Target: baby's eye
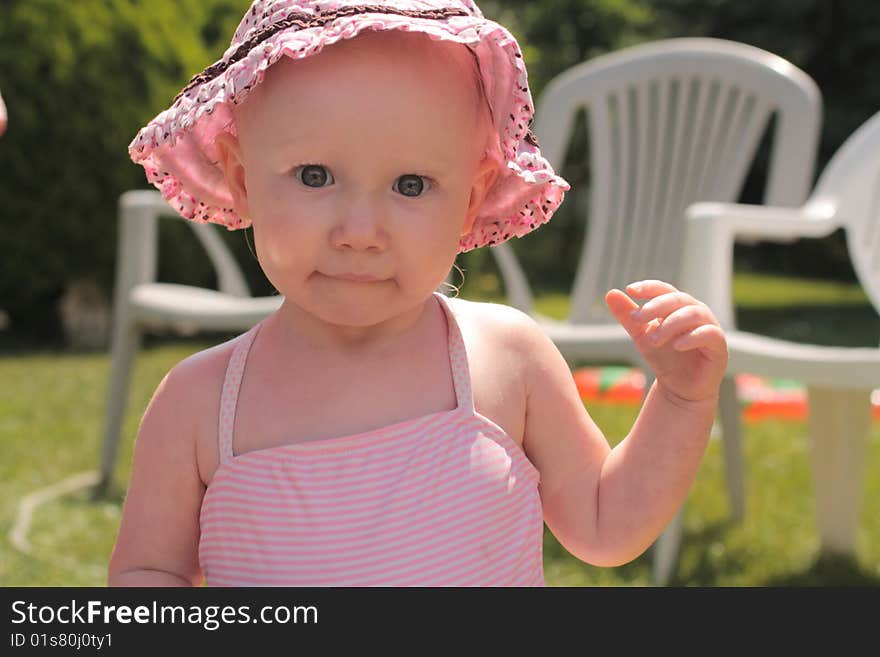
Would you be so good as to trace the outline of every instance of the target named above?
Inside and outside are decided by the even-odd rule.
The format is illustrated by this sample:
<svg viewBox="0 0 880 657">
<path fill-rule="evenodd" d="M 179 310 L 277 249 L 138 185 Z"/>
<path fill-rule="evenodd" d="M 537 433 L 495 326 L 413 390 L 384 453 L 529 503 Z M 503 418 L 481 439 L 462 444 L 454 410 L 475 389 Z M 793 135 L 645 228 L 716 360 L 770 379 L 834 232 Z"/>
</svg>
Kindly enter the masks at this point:
<svg viewBox="0 0 880 657">
<path fill-rule="evenodd" d="M 296 178 L 304 185 L 308 187 L 317 188 L 323 187 L 333 183 L 334 179 L 328 170 L 324 166 L 311 164 L 298 167 L 295 172 Z"/>
<path fill-rule="evenodd" d="M 412 197 L 418 197 L 425 191 L 430 188 L 430 184 L 426 178 L 415 174 L 406 174 L 399 177 L 395 182 L 393 186 L 393 190 L 405 196 Z"/>
</svg>

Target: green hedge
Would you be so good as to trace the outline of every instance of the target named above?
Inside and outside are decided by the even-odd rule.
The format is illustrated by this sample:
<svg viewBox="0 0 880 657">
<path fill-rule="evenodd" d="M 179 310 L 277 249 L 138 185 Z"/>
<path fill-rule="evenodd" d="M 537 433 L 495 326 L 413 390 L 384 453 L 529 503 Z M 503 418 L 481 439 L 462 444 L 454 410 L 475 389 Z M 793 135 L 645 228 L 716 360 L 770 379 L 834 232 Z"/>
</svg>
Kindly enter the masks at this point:
<svg viewBox="0 0 880 657">
<path fill-rule="evenodd" d="M 117 197 L 127 189 L 147 186 L 142 169 L 129 161 L 126 147 L 141 125 L 162 109 L 192 74 L 221 55 L 248 1 L 242 0 L 5 0 L 0 5 L 0 86 L 9 111 L 9 128 L 0 142 L 0 247 L 4 263 L 0 275 L 0 305 L 11 317 L 13 330 L 42 335 L 59 335 L 57 304 L 67 284 L 78 279 L 94 280 L 110 295 L 115 261 Z"/>
</svg>

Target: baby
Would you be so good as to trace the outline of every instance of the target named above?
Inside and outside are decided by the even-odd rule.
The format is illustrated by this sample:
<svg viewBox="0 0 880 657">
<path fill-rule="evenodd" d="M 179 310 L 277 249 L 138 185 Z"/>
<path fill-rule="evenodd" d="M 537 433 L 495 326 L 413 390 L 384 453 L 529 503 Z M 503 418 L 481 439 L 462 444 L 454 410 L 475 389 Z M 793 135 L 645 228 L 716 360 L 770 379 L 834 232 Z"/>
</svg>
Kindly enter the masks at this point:
<svg viewBox="0 0 880 657">
<path fill-rule="evenodd" d="M 565 360 L 533 320 L 508 306 L 450 299 L 437 292 L 460 252 L 521 236 L 549 220 L 568 187 L 545 160 L 528 128 L 533 109 L 520 49 L 508 30 L 488 20 L 470 0 L 402 0 L 371 5 L 301 0 L 255 0 L 222 59 L 194 78 L 171 107 L 140 132 L 129 150 L 172 205 L 190 219 L 238 228 L 251 225 L 262 270 L 285 299 L 280 309 L 243 335 L 183 360 L 161 381 L 141 421 L 121 526 L 109 567 L 110 585 L 433 586 L 541 586 L 543 524 L 577 558 L 602 567 L 624 564 L 649 547 L 684 501 L 707 443 L 727 358 L 725 337 L 709 308 L 662 281 L 642 281 L 608 293 L 605 301 L 657 375 L 630 434 L 613 449 L 585 410 Z"/>
<path fill-rule="evenodd" d="M 6 130 L 8 120 L 6 107 L 4 102 L 2 96 L 0 96 L 0 137 L 4 134 Z"/>
</svg>

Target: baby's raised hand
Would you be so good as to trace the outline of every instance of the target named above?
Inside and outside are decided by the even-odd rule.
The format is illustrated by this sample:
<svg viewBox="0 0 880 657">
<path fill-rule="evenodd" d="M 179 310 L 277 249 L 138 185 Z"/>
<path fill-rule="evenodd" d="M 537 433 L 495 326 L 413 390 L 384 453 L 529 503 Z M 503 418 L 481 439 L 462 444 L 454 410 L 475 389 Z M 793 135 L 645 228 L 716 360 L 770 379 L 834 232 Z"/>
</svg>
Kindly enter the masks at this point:
<svg viewBox="0 0 880 657">
<path fill-rule="evenodd" d="M 642 356 L 653 370 L 659 387 L 683 400 L 698 401 L 716 397 L 728 362 L 727 344 L 723 331 L 711 310 L 704 304 L 669 284 L 658 280 L 646 280 L 627 285 L 625 293 L 616 289 L 609 290 L 605 298 L 611 312 L 633 339 Z M 632 299 L 647 300 L 641 308 Z"/>
</svg>

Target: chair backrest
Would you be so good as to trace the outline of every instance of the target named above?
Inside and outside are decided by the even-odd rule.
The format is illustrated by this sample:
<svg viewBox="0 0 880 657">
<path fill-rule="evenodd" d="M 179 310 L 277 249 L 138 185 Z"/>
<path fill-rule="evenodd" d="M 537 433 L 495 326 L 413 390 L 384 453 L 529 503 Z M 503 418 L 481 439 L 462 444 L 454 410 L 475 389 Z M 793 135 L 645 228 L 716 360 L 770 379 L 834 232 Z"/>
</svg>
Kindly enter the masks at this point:
<svg viewBox="0 0 880 657">
<path fill-rule="evenodd" d="M 119 201 L 119 240 L 117 270 L 117 295 L 125 295 L 133 285 L 155 281 L 157 262 L 157 239 L 158 219 L 163 216 L 176 218 L 185 221 L 162 197 L 157 190 L 132 190 L 121 194 Z M 250 291 L 236 260 L 217 232 L 217 226 L 186 221 L 207 253 L 216 273 L 219 291 L 241 297 L 250 296 Z"/>
<path fill-rule="evenodd" d="M 809 203 L 830 204 L 834 209 L 834 215 L 837 223 L 845 228 L 848 250 L 852 264 L 862 286 L 876 309 L 880 312 L 880 112 L 877 112 L 848 137 L 825 167 L 810 198 Z"/>
<path fill-rule="evenodd" d="M 643 278 L 660 278 L 675 284 L 678 278 L 686 208 L 695 201 L 736 201 L 771 118 L 776 117 L 763 202 L 794 207 L 804 202 L 812 184 L 822 110 L 821 93 L 809 76 L 782 58 L 749 45 L 719 39 L 685 38 L 658 41 L 617 51 L 573 67 L 550 81 L 537 103 L 534 130 L 540 138 L 543 153 L 558 170 L 563 164 L 578 111 L 587 109 L 591 175 L 588 225 L 572 291 L 571 322 L 612 321 L 603 300 L 606 290 Z"/>
</svg>

